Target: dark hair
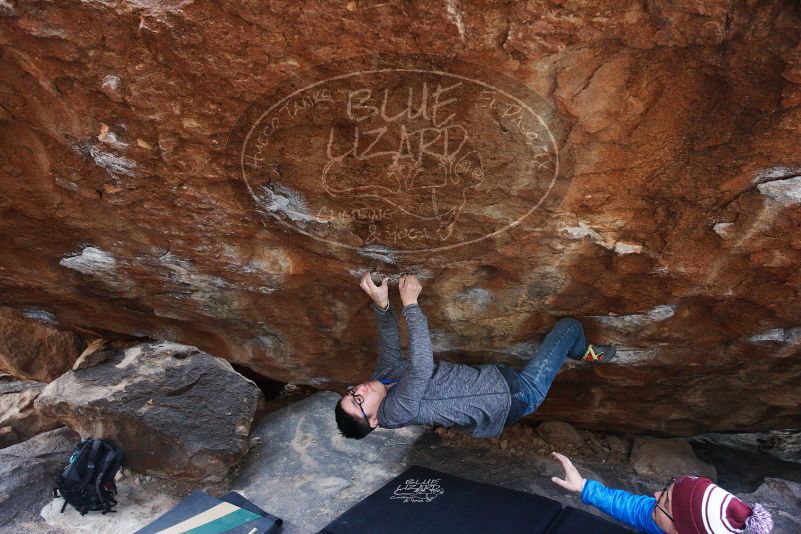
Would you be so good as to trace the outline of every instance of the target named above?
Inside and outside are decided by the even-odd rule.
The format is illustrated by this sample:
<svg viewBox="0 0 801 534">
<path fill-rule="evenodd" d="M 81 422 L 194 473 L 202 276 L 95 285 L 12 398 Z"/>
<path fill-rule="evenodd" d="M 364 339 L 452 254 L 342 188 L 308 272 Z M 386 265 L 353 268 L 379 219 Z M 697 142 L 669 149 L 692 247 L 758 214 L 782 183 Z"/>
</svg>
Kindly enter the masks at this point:
<svg viewBox="0 0 801 534">
<path fill-rule="evenodd" d="M 344 397 L 337 402 L 335 409 L 335 417 L 337 425 L 342 435 L 348 438 L 357 439 L 361 439 L 368 435 L 373 429 L 361 415 L 357 417 L 346 412 L 342 406 Z"/>
</svg>

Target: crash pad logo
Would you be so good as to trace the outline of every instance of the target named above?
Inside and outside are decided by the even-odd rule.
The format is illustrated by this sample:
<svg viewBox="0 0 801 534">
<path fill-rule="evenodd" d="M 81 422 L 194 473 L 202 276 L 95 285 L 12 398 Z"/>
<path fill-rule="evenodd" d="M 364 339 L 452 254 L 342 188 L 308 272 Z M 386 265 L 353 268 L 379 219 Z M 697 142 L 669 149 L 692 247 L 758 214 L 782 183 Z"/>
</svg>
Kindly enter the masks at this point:
<svg viewBox="0 0 801 534">
<path fill-rule="evenodd" d="M 390 500 L 400 500 L 405 503 L 427 503 L 432 501 L 439 496 L 444 494 L 444 490 L 440 485 L 440 479 L 409 479 L 397 487 L 390 498 Z"/>
<path fill-rule="evenodd" d="M 248 204 L 267 220 L 323 242 L 357 250 L 386 250 L 397 254 L 446 250 L 489 239 L 518 225 L 535 213 L 549 196 L 554 197 L 559 160 L 553 113 L 545 101 L 521 84 L 474 64 L 419 55 L 354 58 L 318 67 L 280 83 L 243 116 L 229 141 L 229 159 L 235 162 L 235 180 L 243 186 Z"/>
</svg>

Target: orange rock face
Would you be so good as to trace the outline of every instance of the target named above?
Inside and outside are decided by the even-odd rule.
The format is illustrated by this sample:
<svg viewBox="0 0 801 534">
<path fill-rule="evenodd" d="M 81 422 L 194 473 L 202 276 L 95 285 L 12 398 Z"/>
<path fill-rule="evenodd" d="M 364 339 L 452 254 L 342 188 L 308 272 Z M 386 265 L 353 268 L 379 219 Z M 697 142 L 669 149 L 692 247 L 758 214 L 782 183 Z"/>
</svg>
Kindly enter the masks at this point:
<svg viewBox="0 0 801 534">
<path fill-rule="evenodd" d="M 367 376 L 375 356 L 374 327 L 356 279 L 364 269 L 391 276 L 411 271 L 419 274 L 435 347 L 442 356 L 456 360 L 520 362 L 559 316 L 579 317 L 592 339 L 616 342 L 621 356 L 617 365 L 566 368 L 536 415 L 598 428 L 666 433 L 801 427 L 801 300 L 801 150 L 801 16 L 795 2 L 570 2 L 496 3 L 451 1 L 439 7 L 371 1 L 325 5 L 122 0 L 113 2 L 7 2 L 0 6 L 0 284 L 3 305 L 46 313 L 61 325 L 108 336 L 115 334 L 186 342 L 277 379 L 334 388 Z"/>
<path fill-rule="evenodd" d="M 21 313 L 3 306 L 0 310 L 0 373 L 6 373 L 18 378 L 47 382 L 55 379 L 66 371 L 70 370 L 82 351 L 84 344 L 81 338 L 72 332 L 54 327 L 55 317 L 45 311 L 28 308 Z"/>
</svg>

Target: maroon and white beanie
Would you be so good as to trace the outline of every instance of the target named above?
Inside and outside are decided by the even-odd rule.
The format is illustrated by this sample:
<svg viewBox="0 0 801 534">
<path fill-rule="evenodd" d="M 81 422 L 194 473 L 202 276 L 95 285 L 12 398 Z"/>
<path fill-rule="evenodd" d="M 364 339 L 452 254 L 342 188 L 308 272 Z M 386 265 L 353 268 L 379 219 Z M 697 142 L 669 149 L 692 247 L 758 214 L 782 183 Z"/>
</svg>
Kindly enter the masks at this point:
<svg viewBox="0 0 801 534">
<path fill-rule="evenodd" d="M 759 504 L 749 505 L 713 483 L 709 478 L 690 476 L 681 476 L 676 479 L 673 489 L 671 500 L 674 522 L 679 534 L 725 534 L 738 533 L 767 534 L 773 530 L 773 522 L 770 513 Z"/>
</svg>

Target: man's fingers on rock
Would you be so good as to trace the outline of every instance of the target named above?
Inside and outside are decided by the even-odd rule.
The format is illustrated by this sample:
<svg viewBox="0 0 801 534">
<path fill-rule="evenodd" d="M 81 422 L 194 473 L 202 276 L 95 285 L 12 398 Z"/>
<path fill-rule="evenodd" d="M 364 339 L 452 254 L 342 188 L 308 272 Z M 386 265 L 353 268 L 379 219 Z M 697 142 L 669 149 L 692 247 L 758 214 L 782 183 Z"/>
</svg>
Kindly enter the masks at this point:
<svg viewBox="0 0 801 534">
<path fill-rule="evenodd" d="M 566 481 L 561 479 L 557 477 L 552 477 L 551 480 L 556 484 L 565 489 L 570 489 Z"/>
<path fill-rule="evenodd" d="M 374 282 L 371 274 L 367 273 L 366 282 L 367 280 L 368 287 L 370 287 L 372 289 L 377 289 L 377 287 Z"/>
</svg>

